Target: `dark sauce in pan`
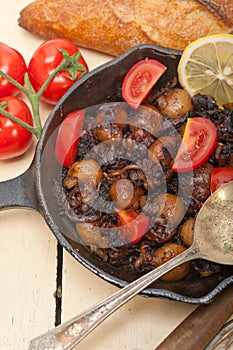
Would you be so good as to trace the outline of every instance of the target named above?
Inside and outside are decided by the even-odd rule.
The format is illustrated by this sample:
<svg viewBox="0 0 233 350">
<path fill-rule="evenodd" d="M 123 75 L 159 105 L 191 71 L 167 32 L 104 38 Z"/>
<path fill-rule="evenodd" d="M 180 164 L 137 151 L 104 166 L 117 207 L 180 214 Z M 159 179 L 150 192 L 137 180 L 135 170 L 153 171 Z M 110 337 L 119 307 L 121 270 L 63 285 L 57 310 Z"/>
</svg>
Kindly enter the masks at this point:
<svg viewBox="0 0 233 350">
<path fill-rule="evenodd" d="M 84 130 L 77 147 L 76 163 L 82 160 L 95 162 L 100 166 L 101 176 L 94 182 L 85 180 L 81 185 L 74 174 L 69 169 L 63 168 L 63 199 L 59 199 L 59 190 L 57 190 L 58 198 L 61 202 L 61 215 L 67 215 L 77 227 L 81 242 L 88 246 L 92 254 L 105 262 L 134 274 L 141 274 L 153 269 L 188 247 L 187 243 L 182 236 L 184 225 L 190 222 L 189 230 L 192 230 L 196 216 L 201 207 L 210 194 L 210 178 L 214 167 L 233 167 L 233 110 L 231 104 L 220 110 L 213 99 L 208 96 L 197 95 L 192 98 L 192 110 L 174 119 L 165 114 L 161 115 L 157 111 L 159 107 L 159 97 L 167 95 L 175 86 L 175 82 L 170 82 L 164 89 L 152 91 L 145 102 L 145 108 L 137 111 L 133 110 L 125 104 L 110 103 L 87 109 Z M 207 162 L 191 172 L 184 173 L 180 176 L 171 170 L 173 160 L 180 144 L 187 118 L 198 117 L 209 118 L 215 125 L 217 129 L 218 140 L 217 145 Z M 142 238 L 135 242 L 129 242 L 127 238 L 118 227 L 118 219 L 115 209 L 114 192 L 117 182 L 126 188 L 121 192 L 127 195 L 127 191 L 133 190 L 129 202 L 124 198 L 119 198 L 123 202 L 118 204 L 118 208 L 145 214 L 150 218 L 149 228 Z M 186 276 L 192 269 L 203 277 L 222 271 L 225 267 L 221 265 L 201 260 L 197 260 L 184 266 L 183 274 L 171 274 L 168 280 L 177 280 Z M 166 193 L 168 204 L 176 197 L 175 222 L 171 223 L 171 219 L 168 212 L 161 212 L 161 205 L 158 199 Z M 147 155 L 150 149 L 156 152 L 157 162 Z M 181 201 L 183 207 L 179 208 L 177 202 Z M 155 122 L 153 115 L 161 121 Z M 64 207 L 64 197 L 66 203 Z"/>
</svg>

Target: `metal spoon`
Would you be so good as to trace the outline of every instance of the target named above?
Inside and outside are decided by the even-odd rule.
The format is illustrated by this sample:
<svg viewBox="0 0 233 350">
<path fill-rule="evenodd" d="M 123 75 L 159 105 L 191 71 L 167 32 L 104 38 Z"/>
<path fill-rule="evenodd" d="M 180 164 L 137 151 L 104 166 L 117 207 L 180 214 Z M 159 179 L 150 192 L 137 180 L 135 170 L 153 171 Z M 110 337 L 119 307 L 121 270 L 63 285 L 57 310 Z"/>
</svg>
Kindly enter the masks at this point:
<svg viewBox="0 0 233 350">
<path fill-rule="evenodd" d="M 233 265 L 233 181 L 219 188 L 212 196 L 210 196 L 201 209 L 197 217 L 195 227 L 194 242 L 192 246 L 179 255 L 170 260 L 154 270 L 141 277 L 102 301 L 63 324 L 48 332 L 31 340 L 26 350 L 70 350 L 76 345 L 106 318 L 116 310 L 164 274 L 179 265 L 190 260 L 203 258 L 217 263 Z"/>
</svg>

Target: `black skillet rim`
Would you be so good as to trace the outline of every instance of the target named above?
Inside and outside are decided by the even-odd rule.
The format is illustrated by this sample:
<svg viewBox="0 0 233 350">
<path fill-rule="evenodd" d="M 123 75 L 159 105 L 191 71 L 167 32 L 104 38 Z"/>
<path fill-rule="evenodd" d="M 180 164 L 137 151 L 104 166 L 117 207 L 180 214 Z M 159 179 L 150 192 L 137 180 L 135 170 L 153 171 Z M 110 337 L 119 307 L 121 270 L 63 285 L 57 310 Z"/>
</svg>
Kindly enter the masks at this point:
<svg viewBox="0 0 233 350">
<path fill-rule="evenodd" d="M 43 128 L 42 134 L 37 146 L 35 158 L 36 180 L 36 190 L 40 205 L 40 208 L 47 223 L 60 244 L 64 248 L 79 262 L 85 267 L 96 275 L 108 282 L 120 288 L 125 286 L 129 283 L 113 276 L 97 267 L 85 258 L 77 251 L 60 231 L 48 212 L 41 185 L 40 164 L 41 166 L 41 154 L 43 150 L 43 145 L 46 138 L 46 133 L 51 122 L 57 110 L 60 110 L 63 103 L 70 94 L 91 77 L 105 69 L 120 62 L 137 50 L 156 50 L 164 54 L 180 56 L 182 52 L 180 51 L 176 51 L 154 45 L 146 44 L 140 45 L 134 47 L 118 57 L 98 67 L 85 75 L 75 84 L 68 91 L 61 99 L 51 112 Z M 220 292 L 233 283 L 233 275 L 223 280 L 212 290 L 206 295 L 199 297 L 191 297 L 179 294 L 165 289 L 147 288 L 139 294 L 146 297 L 156 297 L 168 299 L 176 301 L 191 303 L 196 304 L 208 303 L 217 296 Z"/>
</svg>

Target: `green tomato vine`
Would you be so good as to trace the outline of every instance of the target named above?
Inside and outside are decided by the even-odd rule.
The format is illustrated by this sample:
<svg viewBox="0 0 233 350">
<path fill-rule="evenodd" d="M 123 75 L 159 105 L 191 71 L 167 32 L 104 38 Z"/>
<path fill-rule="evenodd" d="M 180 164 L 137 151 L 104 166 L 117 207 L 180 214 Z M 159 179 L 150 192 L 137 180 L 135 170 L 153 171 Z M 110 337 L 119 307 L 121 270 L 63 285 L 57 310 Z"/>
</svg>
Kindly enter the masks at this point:
<svg viewBox="0 0 233 350">
<path fill-rule="evenodd" d="M 70 75 L 65 76 L 69 79 L 75 80 L 79 71 L 83 71 L 83 73 L 86 73 L 86 68 L 82 64 L 78 63 L 81 55 L 80 52 L 77 52 L 71 56 L 69 54 L 65 49 L 59 49 L 63 56 L 63 60 L 61 62 L 54 70 L 47 79 L 41 87 L 36 93 L 31 83 L 29 78 L 28 73 L 25 73 L 24 80 L 24 84 L 23 86 L 1 70 L 0 71 L 0 76 L 2 76 L 7 80 L 18 88 L 22 92 L 26 95 L 30 103 L 32 109 L 32 113 L 34 121 L 34 126 L 29 125 L 18 118 L 11 114 L 6 111 L 7 102 L 2 102 L 0 105 L 0 114 L 4 115 L 15 122 L 19 124 L 31 132 L 39 139 L 41 135 L 42 131 L 42 127 L 40 113 L 40 99 L 42 95 L 46 88 L 59 71 L 67 71 Z"/>
</svg>

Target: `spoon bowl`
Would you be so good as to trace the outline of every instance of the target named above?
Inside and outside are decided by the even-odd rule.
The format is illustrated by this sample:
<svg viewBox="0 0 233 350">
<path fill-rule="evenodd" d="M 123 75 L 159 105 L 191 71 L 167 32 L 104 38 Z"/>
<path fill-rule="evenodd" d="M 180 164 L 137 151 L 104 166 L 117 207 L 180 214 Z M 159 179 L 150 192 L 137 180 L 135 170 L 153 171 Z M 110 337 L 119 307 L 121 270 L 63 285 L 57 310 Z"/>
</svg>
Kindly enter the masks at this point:
<svg viewBox="0 0 233 350">
<path fill-rule="evenodd" d="M 222 264 L 233 265 L 233 185 L 233 181 L 219 188 L 215 193 L 210 196 L 201 209 L 197 217 L 194 231 L 194 241 L 192 246 L 179 255 L 168 261 L 159 267 L 151 271 L 110 296 L 72 319 L 50 331 L 32 340 L 29 344 L 27 350 L 44 350 L 63 349 L 70 350 L 83 339 L 107 317 L 157 279 L 174 268 L 185 262 L 195 259 L 205 259 Z"/>
<path fill-rule="evenodd" d="M 233 264 L 233 180 L 221 187 L 209 197 L 199 212 L 196 221 L 194 232 L 194 241 L 193 245 L 198 248 L 202 258 L 211 261 L 222 264 Z"/>
</svg>

